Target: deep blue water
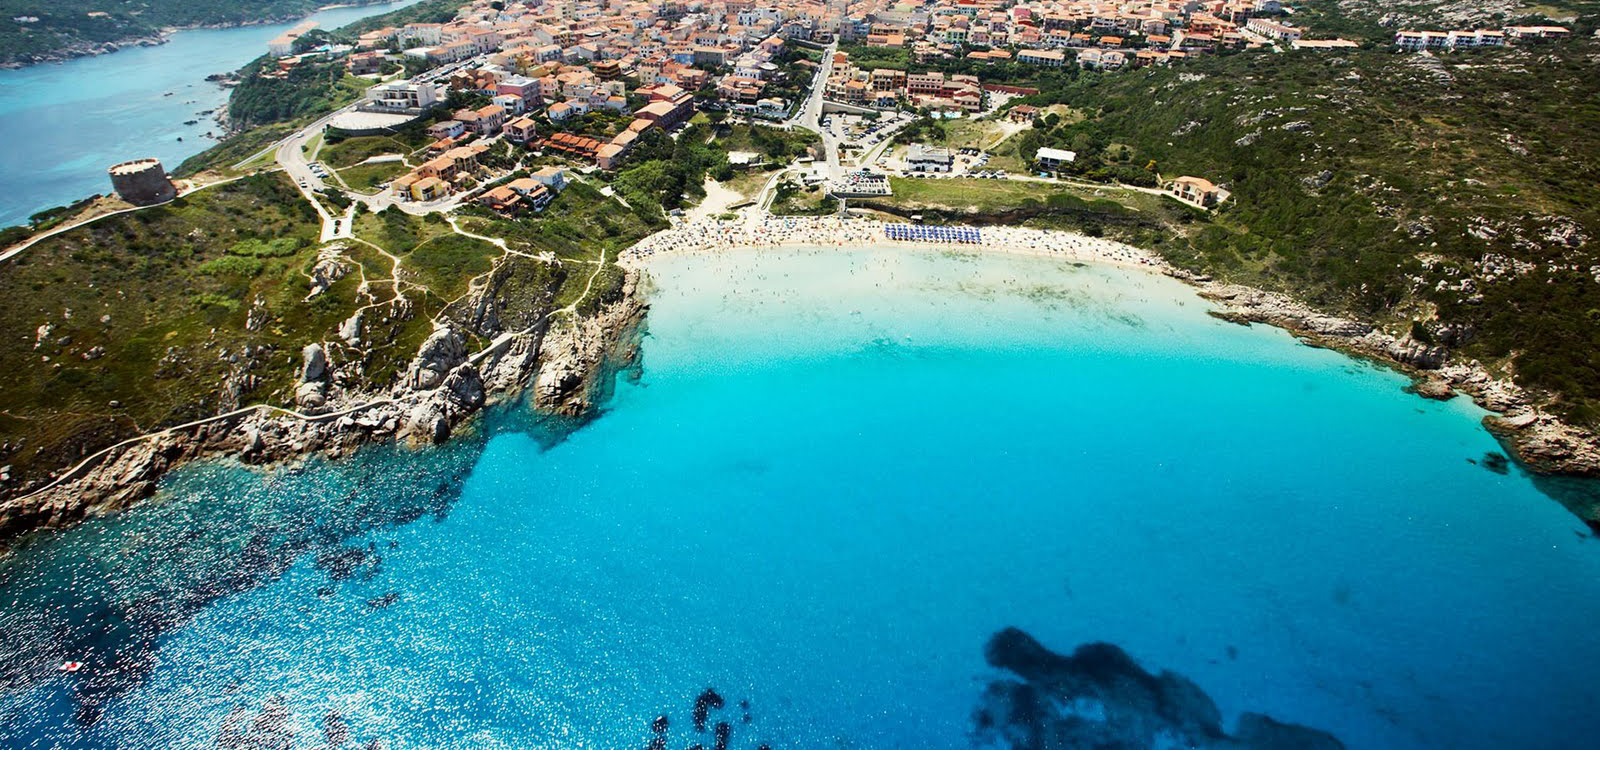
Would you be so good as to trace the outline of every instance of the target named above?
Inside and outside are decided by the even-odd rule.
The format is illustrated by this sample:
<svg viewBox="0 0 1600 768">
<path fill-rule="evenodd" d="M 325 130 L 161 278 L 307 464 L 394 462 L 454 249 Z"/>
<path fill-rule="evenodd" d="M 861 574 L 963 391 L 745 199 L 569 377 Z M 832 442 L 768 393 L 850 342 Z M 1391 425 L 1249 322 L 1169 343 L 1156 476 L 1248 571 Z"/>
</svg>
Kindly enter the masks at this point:
<svg viewBox="0 0 1600 768">
<path fill-rule="evenodd" d="M 1600 542 L 1516 470 L 1501 475 L 1470 462 L 1498 449 L 1470 402 L 1431 402 L 1404 393 L 1401 376 L 1297 343 L 1279 330 L 1217 322 L 1184 286 L 1144 273 L 1003 256 L 974 259 L 889 250 L 852 253 L 785 251 L 663 261 L 651 267 L 656 286 L 640 370 L 623 376 L 603 415 L 569 434 L 509 407 L 451 446 L 419 453 L 385 448 L 268 475 L 222 462 L 177 471 L 157 498 L 123 514 L 39 538 L 0 566 L 0 745 L 200 746 L 257 738 L 318 747 L 333 733 L 390 747 L 644 747 L 656 716 L 668 714 L 667 747 L 712 742 L 689 726 L 694 696 L 714 686 L 735 747 L 962 747 L 974 743 L 974 713 L 986 684 L 1005 675 L 984 663 L 984 642 L 1013 625 L 1063 654 L 1086 642 L 1114 642 L 1147 668 L 1186 675 L 1213 697 L 1228 727 L 1245 710 L 1325 730 L 1353 747 L 1598 747 Z M 76 675 L 52 671 L 68 657 L 88 662 Z"/>
<path fill-rule="evenodd" d="M 0 142 L 0 169 L 8 182 L 0 188 L 0 228 L 23 222 L 34 212 L 112 190 L 106 172 L 112 164 L 131 159 L 156 156 L 170 172 L 190 157 L 218 143 L 204 134 L 221 134 L 212 116 L 199 114 L 207 110 L 225 111 L 229 91 L 204 80 L 208 75 L 231 72 L 266 53 L 266 43 L 301 22 L 218 29 L 185 30 L 174 33 L 167 44 L 149 47 L 131 46 L 110 54 L 0 71 L 0 124 L 7 126 L 4 142 Z M 310 16 L 331 30 L 366 17 L 403 8 L 420 0 L 398 0 L 387 4 L 326 10 Z"/>
</svg>

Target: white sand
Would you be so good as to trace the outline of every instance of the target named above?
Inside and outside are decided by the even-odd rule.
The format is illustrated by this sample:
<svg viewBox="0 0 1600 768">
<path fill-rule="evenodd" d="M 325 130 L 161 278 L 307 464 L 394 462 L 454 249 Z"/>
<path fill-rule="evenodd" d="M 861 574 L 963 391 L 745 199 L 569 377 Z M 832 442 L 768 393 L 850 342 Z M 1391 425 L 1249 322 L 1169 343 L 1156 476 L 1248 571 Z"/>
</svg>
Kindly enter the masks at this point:
<svg viewBox="0 0 1600 768">
<path fill-rule="evenodd" d="M 1156 271 L 1166 268 L 1165 261 L 1145 250 L 1107 240 L 1071 233 L 1012 227 L 979 227 L 982 244 L 935 243 L 892 240 L 885 235 L 884 222 L 830 217 L 752 217 L 737 221 L 697 220 L 651 235 L 618 255 L 624 265 L 638 266 L 651 259 L 668 256 L 713 253 L 731 249 L 805 245 L 834 246 L 904 246 L 963 252 L 1004 252 L 1110 264 Z"/>
<path fill-rule="evenodd" d="M 687 212 L 687 219 L 691 222 L 700 222 L 728 212 L 731 207 L 743 201 L 745 197 L 738 192 L 708 177 L 704 182 L 705 196 L 699 205 Z"/>
</svg>

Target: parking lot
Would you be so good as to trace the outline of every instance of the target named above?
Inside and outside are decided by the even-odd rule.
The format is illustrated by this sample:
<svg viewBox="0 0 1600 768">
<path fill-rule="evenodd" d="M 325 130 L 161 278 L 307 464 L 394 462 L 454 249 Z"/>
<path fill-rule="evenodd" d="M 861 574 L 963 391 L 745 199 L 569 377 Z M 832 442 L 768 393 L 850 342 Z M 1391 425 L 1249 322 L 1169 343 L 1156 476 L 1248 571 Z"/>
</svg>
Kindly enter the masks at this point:
<svg viewBox="0 0 1600 768">
<path fill-rule="evenodd" d="M 867 116 L 838 113 L 831 113 L 824 116 L 822 123 L 823 130 L 838 141 L 841 153 L 848 159 L 859 157 L 910 124 L 915 118 L 914 114 L 886 111 L 873 120 Z"/>
</svg>

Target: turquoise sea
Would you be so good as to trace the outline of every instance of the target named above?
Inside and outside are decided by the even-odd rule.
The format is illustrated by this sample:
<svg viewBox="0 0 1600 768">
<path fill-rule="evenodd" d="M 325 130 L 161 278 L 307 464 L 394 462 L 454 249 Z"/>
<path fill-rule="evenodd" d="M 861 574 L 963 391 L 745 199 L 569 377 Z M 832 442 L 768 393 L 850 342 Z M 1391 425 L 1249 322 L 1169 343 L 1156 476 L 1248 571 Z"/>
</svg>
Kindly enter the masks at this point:
<svg viewBox="0 0 1600 768">
<path fill-rule="evenodd" d="M 267 42 L 295 26 L 298 22 L 226 28 L 175 31 L 166 44 L 151 47 L 133 46 L 108 54 L 0 71 L 0 125 L 6 126 L 5 141 L 0 143 L 0 168 L 8 182 L 0 187 L 0 228 L 26 222 L 34 212 L 111 191 L 106 171 L 111 165 L 127 160 L 155 156 L 171 171 L 181 162 L 218 143 L 204 134 L 222 132 L 208 111 L 225 111 L 229 91 L 205 80 L 206 76 L 231 72 L 266 53 Z M 403 8 L 420 0 L 398 0 L 384 4 L 331 9 L 309 16 L 326 29 L 335 29 L 363 18 Z"/>
<path fill-rule="evenodd" d="M 672 750 L 724 740 L 733 748 L 987 746 L 986 690 L 1011 674 L 986 663 L 985 643 L 1014 626 L 1062 655 L 1085 643 L 1113 643 L 1149 671 L 1170 670 L 1206 692 L 1227 728 L 1245 711 L 1325 731 L 1351 747 L 1599 747 L 1600 540 L 1518 471 L 1493 472 L 1482 459 L 1499 448 L 1468 401 L 1433 402 L 1404 393 L 1398 374 L 1299 344 L 1280 330 L 1217 322 L 1187 287 L 1155 274 L 1050 259 L 924 251 L 783 249 L 668 259 L 651 264 L 652 305 L 639 368 L 623 372 L 601 415 L 584 425 L 550 424 L 515 404 L 494 411 L 473 434 L 434 450 L 368 449 L 351 458 L 266 473 L 219 461 L 174 472 L 157 497 L 122 514 L 40 537 L 0 563 L 0 746 L 644 747 L 654 739 Z M 85 662 L 76 674 L 54 671 L 65 659 Z"/>
</svg>

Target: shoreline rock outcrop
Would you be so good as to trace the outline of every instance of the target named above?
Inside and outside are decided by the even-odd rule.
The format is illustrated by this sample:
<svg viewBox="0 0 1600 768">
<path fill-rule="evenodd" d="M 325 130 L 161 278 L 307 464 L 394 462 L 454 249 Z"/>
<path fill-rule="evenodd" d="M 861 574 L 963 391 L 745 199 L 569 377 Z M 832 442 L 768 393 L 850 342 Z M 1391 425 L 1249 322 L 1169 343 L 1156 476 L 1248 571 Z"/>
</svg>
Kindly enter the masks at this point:
<svg viewBox="0 0 1600 768">
<path fill-rule="evenodd" d="M 1446 347 L 1392 335 L 1367 323 L 1322 313 L 1288 296 L 1247 286 L 1216 283 L 1182 270 L 1172 269 L 1167 273 L 1196 287 L 1200 295 L 1220 306 L 1210 314 L 1224 320 L 1241 324 L 1262 323 L 1286 329 L 1306 343 L 1385 364 L 1413 378 L 1412 392 L 1433 399 L 1448 399 L 1458 392 L 1471 397 L 1478 405 L 1497 414 L 1484 418 L 1485 427 L 1525 466 L 1537 474 L 1600 478 L 1600 434 L 1569 424 L 1545 410 L 1546 400 L 1491 372 L 1474 360 L 1454 360 Z"/>
<path fill-rule="evenodd" d="M 68 527 L 90 516 L 115 512 L 153 494 L 165 473 L 187 461 L 228 456 L 256 466 L 296 461 L 317 452 L 339 458 L 366 444 L 394 442 L 416 447 L 441 443 L 488 406 L 514 398 L 532 386 L 532 407 L 571 418 L 585 415 L 609 393 L 609 381 L 619 364 L 635 359 L 638 327 L 646 308 L 636 295 L 636 273 L 628 272 L 623 297 L 592 317 L 548 325 L 543 321 L 523 331 L 503 334 L 477 355 L 469 354 L 464 331 L 444 323 L 421 345 L 401 381 L 381 393 L 342 390 L 321 344 L 304 347 L 296 392 L 300 414 L 270 406 L 254 406 L 130 440 L 106 450 L 101 457 L 69 469 L 42 490 L 0 504 L 0 554 L 20 536 L 39 529 Z"/>
</svg>

